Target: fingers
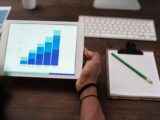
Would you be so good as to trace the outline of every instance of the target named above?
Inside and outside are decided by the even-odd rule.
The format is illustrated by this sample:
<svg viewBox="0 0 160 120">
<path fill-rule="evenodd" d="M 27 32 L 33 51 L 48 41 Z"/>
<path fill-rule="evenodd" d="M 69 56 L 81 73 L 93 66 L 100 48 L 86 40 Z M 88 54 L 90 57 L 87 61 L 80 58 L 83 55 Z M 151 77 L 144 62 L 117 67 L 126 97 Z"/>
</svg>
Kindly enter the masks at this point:
<svg viewBox="0 0 160 120">
<path fill-rule="evenodd" d="M 84 50 L 84 54 L 86 58 L 91 59 L 94 55 L 95 53 L 91 51 L 89 51 L 86 47 Z"/>
<path fill-rule="evenodd" d="M 87 59 L 93 58 L 92 57 L 90 54 L 92 53 L 89 53 L 89 51 L 86 47 L 84 50 L 84 54 L 86 58 Z"/>
<path fill-rule="evenodd" d="M 91 59 L 96 62 L 100 62 L 100 57 L 99 53 L 90 51 L 86 48 L 84 50 L 84 54 L 86 58 L 90 60 Z"/>
</svg>

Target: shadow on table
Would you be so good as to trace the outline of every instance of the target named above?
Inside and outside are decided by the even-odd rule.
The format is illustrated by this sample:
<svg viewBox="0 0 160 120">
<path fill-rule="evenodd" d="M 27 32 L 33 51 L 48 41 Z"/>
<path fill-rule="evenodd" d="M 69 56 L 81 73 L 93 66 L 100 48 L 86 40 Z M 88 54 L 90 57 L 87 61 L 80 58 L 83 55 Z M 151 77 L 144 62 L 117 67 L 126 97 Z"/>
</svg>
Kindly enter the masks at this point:
<svg viewBox="0 0 160 120">
<path fill-rule="evenodd" d="M 8 80 L 4 77 L 0 77 L 0 120 L 5 120 L 5 110 L 8 103 L 11 98 L 11 82 L 8 78 Z"/>
</svg>

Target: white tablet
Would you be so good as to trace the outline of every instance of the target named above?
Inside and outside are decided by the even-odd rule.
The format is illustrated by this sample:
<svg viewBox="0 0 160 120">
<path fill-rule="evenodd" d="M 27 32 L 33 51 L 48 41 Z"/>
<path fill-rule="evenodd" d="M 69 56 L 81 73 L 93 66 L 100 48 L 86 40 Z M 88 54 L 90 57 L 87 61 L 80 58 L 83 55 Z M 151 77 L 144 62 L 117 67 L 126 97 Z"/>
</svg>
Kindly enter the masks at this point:
<svg viewBox="0 0 160 120">
<path fill-rule="evenodd" d="M 84 40 L 84 28 L 83 24 L 76 22 L 65 22 L 43 21 L 25 21 L 9 20 L 4 23 L 4 25 L 0 43 L 0 74 L 2 75 L 13 76 L 30 77 L 53 78 L 60 78 L 77 79 L 81 73 L 82 67 L 83 58 Z"/>
</svg>

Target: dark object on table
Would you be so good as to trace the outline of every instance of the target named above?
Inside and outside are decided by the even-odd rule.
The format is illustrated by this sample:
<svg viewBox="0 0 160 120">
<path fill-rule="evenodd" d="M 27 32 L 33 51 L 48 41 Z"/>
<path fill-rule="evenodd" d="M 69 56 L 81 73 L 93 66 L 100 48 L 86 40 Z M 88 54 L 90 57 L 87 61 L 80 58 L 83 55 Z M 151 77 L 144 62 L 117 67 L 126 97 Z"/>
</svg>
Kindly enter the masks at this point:
<svg viewBox="0 0 160 120">
<path fill-rule="evenodd" d="M 5 119 L 5 109 L 8 102 L 11 97 L 11 92 L 8 85 L 7 86 L 7 82 L 1 78 L 0 79 L 0 118 L 3 120 Z"/>
</svg>

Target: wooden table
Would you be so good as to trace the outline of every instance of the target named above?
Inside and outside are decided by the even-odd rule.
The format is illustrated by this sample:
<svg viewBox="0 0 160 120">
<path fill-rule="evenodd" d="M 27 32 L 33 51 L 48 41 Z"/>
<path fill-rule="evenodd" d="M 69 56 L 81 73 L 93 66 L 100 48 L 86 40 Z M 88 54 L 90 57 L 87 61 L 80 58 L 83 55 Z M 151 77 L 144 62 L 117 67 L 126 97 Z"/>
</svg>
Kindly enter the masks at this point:
<svg viewBox="0 0 160 120">
<path fill-rule="evenodd" d="M 12 98 L 7 107 L 6 114 L 7 120 L 79 120 L 80 114 L 80 110 L 79 99 L 74 87 L 75 82 L 71 80 L 42 79 L 20 78 L 6 78 L 12 81 Z M 106 10 L 97 10 L 92 7 L 93 0 L 38 0 L 38 6 L 34 11 L 30 11 L 23 9 L 21 4 L 21 0 L 1 0 L 0 5 L 12 5 L 12 10 L 9 16 L 9 19 L 23 20 L 45 20 L 68 21 L 77 21 L 79 15 L 90 15 L 103 16 L 124 17 L 137 18 L 154 19 L 155 21 L 158 40 L 157 42 L 135 41 L 137 47 L 143 50 L 150 50 L 154 51 L 159 72 L 160 73 L 160 0 L 139 0 L 142 6 L 142 10 L 138 11 L 128 11 Z M 105 49 L 117 49 L 124 46 L 127 40 L 110 39 L 90 38 L 85 38 L 85 47 L 89 48 L 90 50 L 97 51 L 101 54 L 102 60 L 102 71 L 99 77 L 98 85 L 99 89 L 100 102 L 104 111 L 107 120 L 160 120 L 160 102 L 154 101 L 145 101 L 123 100 L 116 100 L 108 99 L 107 94 L 107 73 L 106 62 Z"/>
</svg>

